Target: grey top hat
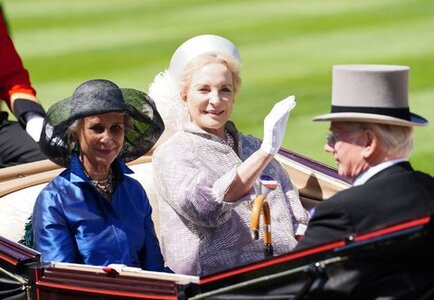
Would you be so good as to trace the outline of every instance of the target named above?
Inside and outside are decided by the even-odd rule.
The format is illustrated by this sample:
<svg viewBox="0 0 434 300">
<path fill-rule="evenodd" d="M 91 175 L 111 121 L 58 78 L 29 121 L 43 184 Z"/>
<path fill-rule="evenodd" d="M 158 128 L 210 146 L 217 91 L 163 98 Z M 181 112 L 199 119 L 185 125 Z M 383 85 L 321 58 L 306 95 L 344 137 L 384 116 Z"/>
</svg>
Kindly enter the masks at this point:
<svg viewBox="0 0 434 300">
<path fill-rule="evenodd" d="M 425 118 L 410 112 L 408 101 L 408 81 L 409 67 L 405 66 L 391 65 L 335 65 L 333 69 L 332 98 L 332 104 L 330 113 L 314 117 L 312 121 L 342 121 L 365 122 L 404 126 L 425 126 L 429 124 Z"/>
<path fill-rule="evenodd" d="M 150 150 L 164 131 L 164 124 L 156 108 L 153 100 L 145 93 L 134 89 L 126 88 L 121 88 L 111 81 L 102 79 L 96 79 L 87 81 L 78 86 L 70 97 L 57 102 L 50 107 L 44 120 L 44 124 L 40 140 L 40 147 L 42 152 L 51 160 L 60 166 L 67 167 L 69 166 L 72 150 L 69 144 L 68 129 L 74 121 L 85 117 L 113 112 L 122 112 L 132 117 L 133 121 L 133 127 L 126 132 L 124 144 L 120 156 L 127 162 L 133 160 L 143 155 Z"/>
</svg>

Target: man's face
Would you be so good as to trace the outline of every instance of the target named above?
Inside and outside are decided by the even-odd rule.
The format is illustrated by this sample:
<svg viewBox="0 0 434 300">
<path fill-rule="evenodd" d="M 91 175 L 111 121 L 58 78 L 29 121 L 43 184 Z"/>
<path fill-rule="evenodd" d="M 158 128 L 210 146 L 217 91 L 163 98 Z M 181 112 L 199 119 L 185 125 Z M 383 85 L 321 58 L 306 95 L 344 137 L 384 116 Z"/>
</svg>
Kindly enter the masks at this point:
<svg viewBox="0 0 434 300">
<path fill-rule="evenodd" d="M 362 154 L 364 149 L 363 140 L 363 131 L 354 131 L 347 127 L 345 122 L 331 122 L 330 133 L 324 146 L 324 150 L 332 154 L 333 155 L 337 165 L 339 175 L 352 179 L 368 168 L 368 164 L 365 160 Z"/>
</svg>

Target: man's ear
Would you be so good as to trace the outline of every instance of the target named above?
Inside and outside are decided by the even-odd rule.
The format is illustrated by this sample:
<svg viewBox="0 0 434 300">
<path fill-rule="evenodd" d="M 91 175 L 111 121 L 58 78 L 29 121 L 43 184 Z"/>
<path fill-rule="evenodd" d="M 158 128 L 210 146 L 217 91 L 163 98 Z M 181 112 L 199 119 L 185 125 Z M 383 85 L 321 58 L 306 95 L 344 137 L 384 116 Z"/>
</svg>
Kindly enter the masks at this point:
<svg viewBox="0 0 434 300">
<path fill-rule="evenodd" d="M 362 154 L 364 158 L 368 158 L 372 156 L 378 149 L 379 141 L 377 136 L 373 131 L 368 129 L 364 131 L 363 136 L 364 134 L 364 145 L 363 143 L 364 149 L 362 150 Z"/>
</svg>

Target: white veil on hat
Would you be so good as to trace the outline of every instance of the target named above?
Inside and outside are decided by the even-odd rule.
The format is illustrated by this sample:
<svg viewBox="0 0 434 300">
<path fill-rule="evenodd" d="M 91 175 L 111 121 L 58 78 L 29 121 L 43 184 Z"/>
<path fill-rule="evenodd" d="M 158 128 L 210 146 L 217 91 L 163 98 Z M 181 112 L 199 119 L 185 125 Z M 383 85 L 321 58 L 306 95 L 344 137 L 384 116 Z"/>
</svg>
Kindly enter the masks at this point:
<svg viewBox="0 0 434 300">
<path fill-rule="evenodd" d="M 189 120 L 187 109 L 181 100 L 180 95 L 178 79 L 184 67 L 189 61 L 198 56 L 206 53 L 215 52 L 220 53 L 233 58 L 241 64 L 240 54 L 236 46 L 230 41 L 225 38 L 215 35 L 208 34 L 196 36 L 186 41 L 178 47 L 172 56 L 169 68 L 162 72 L 156 75 L 152 83 L 150 84 L 148 93 L 154 101 L 161 116 L 165 124 L 165 130 L 162 136 L 159 140 L 158 144 L 164 141 L 176 131 L 182 128 L 183 124 Z"/>
</svg>

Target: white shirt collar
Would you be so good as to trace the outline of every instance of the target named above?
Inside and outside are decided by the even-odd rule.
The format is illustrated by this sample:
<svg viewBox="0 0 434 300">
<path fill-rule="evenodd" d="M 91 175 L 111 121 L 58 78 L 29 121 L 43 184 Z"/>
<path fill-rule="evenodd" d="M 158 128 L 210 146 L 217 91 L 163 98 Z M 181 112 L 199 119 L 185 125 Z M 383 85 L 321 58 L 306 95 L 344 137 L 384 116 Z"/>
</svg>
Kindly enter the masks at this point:
<svg viewBox="0 0 434 300">
<path fill-rule="evenodd" d="M 363 184 L 376 174 L 385 169 L 395 164 L 407 161 L 407 159 L 394 159 L 396 160 L 392 160 L 381 163 L 375 166 L 370 168 L 364 172 L 357 176 L 353 182 L 353 186 L 361 185 Z"/>
</svg>

